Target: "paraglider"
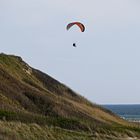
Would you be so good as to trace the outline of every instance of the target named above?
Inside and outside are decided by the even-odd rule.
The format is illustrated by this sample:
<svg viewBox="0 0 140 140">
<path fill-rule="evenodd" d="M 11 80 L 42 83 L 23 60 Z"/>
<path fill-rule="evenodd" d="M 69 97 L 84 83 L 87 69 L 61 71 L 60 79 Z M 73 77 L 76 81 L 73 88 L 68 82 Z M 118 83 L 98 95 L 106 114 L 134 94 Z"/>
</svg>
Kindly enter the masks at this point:
<svg viewBox="0 0 140 140">
<path fill-rule="evenodd" d="M 73 23 L 69 23 L 66 28 L 68 30 L 75 25 L 79 27 L 81 32 L 84 32 L 85 31 L 85 27 L 84 24 L 83 24 L 79 22 L 71 22 Z M 75 42 L 74 44 L 73 42 L 73 47 L 77 47 Z"/>
</svg>

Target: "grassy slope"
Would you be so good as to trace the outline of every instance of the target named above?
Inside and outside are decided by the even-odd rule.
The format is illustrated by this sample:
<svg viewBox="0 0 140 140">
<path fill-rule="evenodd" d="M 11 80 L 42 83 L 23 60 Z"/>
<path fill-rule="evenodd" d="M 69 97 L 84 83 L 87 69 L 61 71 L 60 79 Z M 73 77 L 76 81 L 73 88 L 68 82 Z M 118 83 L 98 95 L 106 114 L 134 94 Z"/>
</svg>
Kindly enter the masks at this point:
<svg viewBox="0 0 140 140">
<path fill-rule="evenodd" d="M 21 132 L 18 132 L 18 129 L 13 130 L 14 127 L 19 126 L 23 134 L 27 133 L 28 128 L 30 130 L 33 124 L 34 128 L 32 131 L 33 139 L 36 139 L 36 134 L 43 138 L 47 138 L 49 132 L 52 137 L 48 139 L 55 139 L 55 136 L 60 135 L 58 132 L 61 131 L 62 135 L 59 137 L 63 137 L 60 139 L 65 139 L 65 137 L 71 137 L 71 139 L 77 138 L 90 139 L 96 135 L 94 134 L 101 134 L 105 136 L 124 136 L 128 135 L 132 136 L 139 135 L 140 130 L 138 129 L 136 125 L 127 122 L 121 119 L 109 111 L 101 107 L 90 102 L 73 91 L 72 90 L 56 80 L 50 77 L 50 76 L 28 66 L 20 57 L 0 54 L 0 113 L 0 119 L 5 121 L 0 123 L 0 133 L 2 137 L 5 136 L 12 135 L 12 137 L 21 137 Z M 38 133 L 36 129 L 40 129 L 43 133 Z M 24 134 L 28 137 L 31 134 Z M 46 132 L 47 131 L 48 133 L 44 134 L 42 134 Z M 27 129 L 24 129 L 25 126 Z M 4 132 L 1 130 L 5 130 Z M 83 131 L 85 132 L 83 135 Z"/>
</svg>

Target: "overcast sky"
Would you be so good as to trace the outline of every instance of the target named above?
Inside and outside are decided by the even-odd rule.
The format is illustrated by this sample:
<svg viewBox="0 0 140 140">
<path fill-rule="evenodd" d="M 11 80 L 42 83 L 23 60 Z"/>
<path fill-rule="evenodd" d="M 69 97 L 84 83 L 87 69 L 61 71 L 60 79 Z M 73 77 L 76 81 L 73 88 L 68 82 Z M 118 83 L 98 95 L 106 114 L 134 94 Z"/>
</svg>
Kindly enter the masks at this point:
<svg viewBox="0 0 140 140">
<path fill-rule="evenodd" d="M 87 98 L 93 102 L 101 104 L 117 104 L 140 103 L 140 0 L 0 0 L 0 52 L 11 54 L 19 55 L 28 63 L 32 66 L 50 75 L 73 89 L 73 90 Z M 86 29 L 84 33 L 81 33 L 77 26 L 68 31 L 66 29 L 66 25 L 73 21 L 80 21 L 85 25 Z M 73 42 L 77 44 L 77 48 L 72 47 Z"/>
</svg>

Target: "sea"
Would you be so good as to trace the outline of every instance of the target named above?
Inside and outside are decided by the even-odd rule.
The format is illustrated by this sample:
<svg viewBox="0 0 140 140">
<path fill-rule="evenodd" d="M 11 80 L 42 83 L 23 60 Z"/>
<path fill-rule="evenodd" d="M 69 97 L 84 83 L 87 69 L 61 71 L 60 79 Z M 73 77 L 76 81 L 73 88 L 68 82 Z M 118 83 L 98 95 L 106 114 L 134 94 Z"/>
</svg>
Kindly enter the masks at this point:
<svg viewBox="0 0 140 140">
<path fill-rule="evenodd" d="M 110 110 L 121 117 L 121 118 L 125 119 L 129 121 L 138 122 L 140 122 L 140 104 L 135 104 L 131 105 L 130 104 L 126 105 L 104 105 L 102 106 Z"/>
</svg>

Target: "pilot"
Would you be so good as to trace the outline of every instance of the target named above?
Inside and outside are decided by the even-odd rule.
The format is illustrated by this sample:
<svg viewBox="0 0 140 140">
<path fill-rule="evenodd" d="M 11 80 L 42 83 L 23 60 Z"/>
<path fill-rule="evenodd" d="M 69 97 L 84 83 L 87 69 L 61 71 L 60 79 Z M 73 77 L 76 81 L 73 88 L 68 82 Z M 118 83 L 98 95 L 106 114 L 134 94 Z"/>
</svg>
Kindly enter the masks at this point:
<svg viewBox="0 0 140 140">
<path fill-rule="evenodd" d="M 76 47 L 76 43 L 73 43 L 73 47 Z"/>
</svg>

